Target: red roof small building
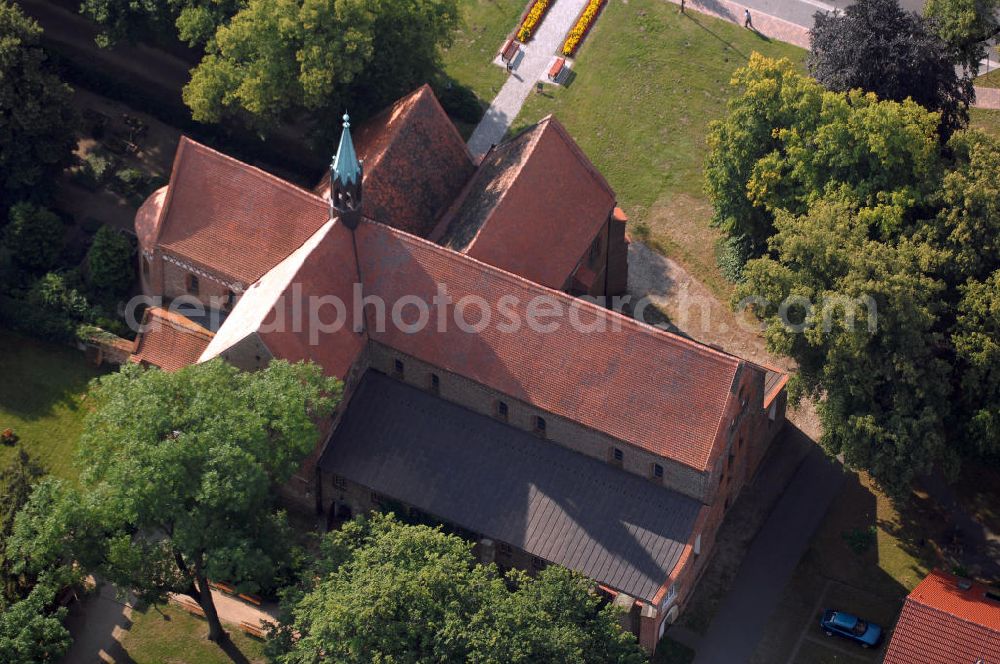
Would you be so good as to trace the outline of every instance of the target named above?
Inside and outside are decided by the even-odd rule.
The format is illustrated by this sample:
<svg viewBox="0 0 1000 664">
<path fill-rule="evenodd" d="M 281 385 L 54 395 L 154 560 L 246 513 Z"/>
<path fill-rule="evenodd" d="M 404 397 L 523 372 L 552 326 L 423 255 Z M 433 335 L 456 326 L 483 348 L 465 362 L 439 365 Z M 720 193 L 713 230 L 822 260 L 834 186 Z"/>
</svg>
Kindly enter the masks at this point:
<svg viewBox="0 0 1000 664">
<path fill-rule="evenodd" d="M 884 658 L 884 664 L 1000 664 L 1000 590 L 940 571 L 936 570 L 928 575 L 907 597 Z"/>
<path fill-rule="evenodd" d="M 195 363 L 208 346 L 214 336 L 213 333 L 182 315 L 159 307 L 149 307 L 144 314 L 142 324 L 143 331 L 137 336 L 131 360 L 140 363 L 159 367 L 167 371 L 174 371 Z"/>
</svg>

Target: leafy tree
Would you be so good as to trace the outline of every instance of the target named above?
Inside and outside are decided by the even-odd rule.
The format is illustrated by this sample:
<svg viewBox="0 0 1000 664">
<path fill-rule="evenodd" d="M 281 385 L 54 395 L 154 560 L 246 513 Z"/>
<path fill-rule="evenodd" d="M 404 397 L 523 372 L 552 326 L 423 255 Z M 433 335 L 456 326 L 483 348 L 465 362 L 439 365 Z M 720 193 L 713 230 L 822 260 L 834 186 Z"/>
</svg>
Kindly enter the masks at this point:
<svg viewBox="0 0 1000 664">
<path fill-rule="evenodd" d="M 1000 0 L 927 0 L 924 10 L 924 16 L 930 19 L 933 29 L 943 41 L 947 43 L 954 53 L 953 59 L 966 68 L 972 78 L 978 74 L 980 63 L 989 54 L 988 42 L 1000 33 Z"/>
<path fill-rule="evenodd" d="M 126 294 L 134 281 L 133 249 L 127 237 L 114 229 L 105 225 L 99 229 L 87 254 L 88 281 L 93 293 L 114 298 Z"/>
<path fill-rule="evenodd" d="M 967 124 L 969 105 L 975 96 L 971 77 L 957 76 L 951 49 L 918 14 L 901 9 L 897 0 L 860 0 L 839 13 L 817 12 L 811 33 L 811 49 L 807 62 L 810 73 L 828 89 L 841 93 L 857 88 L 874 93 L 881 99 L 900 101 L 910 98 L 925 108 L 941 112 L 942 137 L 946 139 L 951 132 Z"/>
<path fill-rule="evenodd" d="M 23 598 L 26 593 L 23 580 L 13 573 L 14 561 L 7 555 L 6 544 L 13 531 L 15 516 L 28 501 L 34 483 L 42 477 L 43 472 L 36 462 L 30 458 L 23 448 L 18 448 L 16 455 L 0 472 L 0 573 L 4 585 L 0 589 L 0 608 Z"/>
<path fill-rule="evenodd" d="M 27 597 L 13 604 L 0 613 L 0 660 L 8 664 L 43 664 L 59 662 L 71 644 L 70 634 L 63 624 L 66 614 L 66 608 L 49 611 L 56 590 L 48 584 L 38 584 Z"/>
<path fill-rule="evenodd" d="M 53 72 L 39 43 L 42 31 L 35 21 L 24 16 L 17 4 L 10 4 L 5 0 L 0 1 L 0 129 L 0 213 L 5 213 L 6 206 L 3 202 L 39 197 L 50 189 L 52 180 L 70 161 L 75 143 L 74 132 L 78 118 L 70 104 L 72 91 Z"/>
<path fill-rule="evenodd" d="M 315 121 L 318 131 L 335 133 L 336 123 L 329 123 L 330 112 L 338 114 L 349 104 L 355 112 L 376 109 L 424 82 L 437 68 L 439 47 L 448 44 L 457 22 L 457 0 L 249 0 L 246 6 L 216 32 L 201 63 L 195 69 L 182 95 L 197 121 L 217 122 L 226 117 L 241 117 L 262 128 L 274 127 L 283 116 L 304 113 Z"/>
<path fill-rule="evenodd" d="M 476 564 L 469 544 L 436 528 L 403 525 L 391 516 L 373 515 L 370 520 L 358 519 L 327 535 L 316 563 L 303 588 L 289 592 L 285 600 L 286 620 L 269 647 L 275 663 L 290 664 L 332 660 L 341 662 L 414 661 L 506 663 L 511 662 L 641 662 L 645 659 L 632 636 L 620 631 L 614 607 L 600 608 L 590 580 L 556 566 L 545 570 L 534 580 L 516 571 L 503 580 L 494 567 Z"/>
<path fill-rule="evenodd" d="M 774 229 L 774 215 L 779 209 L 802 215 L 816 199 L 829 195 L 863 206 L 890 206 L 897 214 L 882 216 L 885 233 L 908 223 L 938 190 L 942 167 L 936 132 L 938 117 L 912 102 L 887 102 L 856 90 L 846 93 L 827 92 L 814 80 L 799 73 L 788 59 L 772 60 L 753 53 L 747 66 L 735 72 L 732 81 L 737 91 L 729 100 L 726 118 L 711 123 L 708 140 L 710 149 L 705 171 L 706 190 L 713 202 L 713 223 L 728 235 L 729 277 L 735 280 L 747 258 L 763 255 Z"/>
<path fill-rule="evenodd" d="M 80 12 L 103 27 L 97 39 L 98 44 L 107 47 L 121 40 L 134 42 L 157 37 L 170 30 L 171 25 L 175 26 L 180 39 L 192 46 L 201 45 L 209 40 L 217 27 L 230 18 L 243 3 L 239 0 L 83 0 Z"/>
<path fill-rule="evenodd" d="M 984 281 L 971 280 L 963 286 L 954 341 L 957 352 L 964 369 L 961 374 L 960 395 L 964 416 L 962 420 L 962 440 L 969 441 L 972 451 L 993 456 L 1000 454 L 1000 268 Z"/>
<path fill-rule="evenodd" d="M 40 484 L 17 521 L 12 542 L 28 570 L 53 565 L 53 561 L 72 559 L 119 587 L 132 589 L 142 601 L 163 602 L 169 592 L 187 594 L 203 608 L 209 623 L 209 640 L 227 644 L 208 585 L 208 578 L 231 580 L 244 593 L 273 585 L 287 556 L 290 538 L 284 514 L 275 508 L 275 489 L 288 481 L 318 440 L 316 421 L 329 415 L 341 394 L 341 383 L 323 376 L 317 365 L 276 361 L 259 372 L 241 372 L 218 359 L 170 373 L 129 365 L 96 381 L 89 394 L 94 410 L 86 419 L 80 443 L 81 489 L 51 482 Z"/>
<path fill-rule="evenodd" d="M 53 212 L 25 201 L 14 205 L 10 210 L 8 226 L 4 230 L 3 242 L 16 264 L 23 269 L 33 273 L 40 273 L 54 268 L 63 248 L 64 229 L 61 221 Z"/>
</svg>

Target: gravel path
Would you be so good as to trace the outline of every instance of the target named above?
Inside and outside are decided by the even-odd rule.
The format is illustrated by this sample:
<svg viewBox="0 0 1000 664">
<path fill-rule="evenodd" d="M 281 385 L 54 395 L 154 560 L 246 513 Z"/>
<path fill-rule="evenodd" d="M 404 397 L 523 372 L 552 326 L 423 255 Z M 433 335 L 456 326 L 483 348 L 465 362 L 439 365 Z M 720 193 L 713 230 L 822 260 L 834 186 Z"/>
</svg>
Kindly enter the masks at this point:
<svg viewBox="0 0 1000 664">
<path fill-rule="evenodd" d="M 546 75 L 553 59 L 560 50 L 567 34 L 586 5 L 588 0 L 554 0 L 532 39 L 521 48 L 521 52 L 515 59 L 513 71 L 469 139 L 468 148 L 475 158 L 486 153 L 492 145 L 500 143 L 538 80 L 547 80 Z M 498 57 L 493 63 L 505 67 Z"/>
</svg>

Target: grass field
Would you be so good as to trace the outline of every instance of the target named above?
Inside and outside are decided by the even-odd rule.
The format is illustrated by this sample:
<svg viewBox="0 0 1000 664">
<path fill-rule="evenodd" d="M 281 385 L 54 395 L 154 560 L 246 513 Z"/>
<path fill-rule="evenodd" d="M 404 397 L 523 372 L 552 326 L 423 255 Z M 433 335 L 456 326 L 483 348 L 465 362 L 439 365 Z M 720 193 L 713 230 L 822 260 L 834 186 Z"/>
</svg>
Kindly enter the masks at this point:
<svg viewBox="0 0 1000 664">
<path fill-rule="evenodd" d="M 732 72 L 747 61 L 752 51 L 802 62 L 806 51 L 787 44 L 770 41 L 736 25 L 692 12 L 680 15 L 675 5 L 657 0 L 634 0 L 608 3 L 580 51 L 571 78 L 565 88 L 546 87 L 546 92 L 530 97 L 511 130 L 516 131 L 553 112 L 615 189 L 621 206 L 631 218 L 633 234 L 637 224 L 646 224 L 661 250 L 684 263 L 687 268 L 720 295 L 727 296 L 730 288 L 717 271 L 714 252 L 716 232 L 708 226 L 711 210 L 702 188 L 708 122 L 724 115 Z"/>
<path fill-rule="evenodd" d="M 971 108 L 970 111 L 970 126 L 979 129 L 1000 139 L 1000 110 Z"/>
<path fill-rule="evenodd" d="M 983 74 L 975 80 L 976 85 L 994 88 L 1000 88 L 1000 69 L 994 69 L 991 71 Z"/>
<path fill-rule="evenodd" d="M 76 478 L 72 462 L 85 411 L 84 397 L 88 382 L 102 372 L 87 362 L 82 352 L 63 346 L 41 342 L 0 330 L 0 400 L 0 429 L 13 428 L 25 449 L 51 473 L 62 478 Z M 0 463 L 6 463 L 14 454 L 14 447 L 0 446 Z"/>
<path fill-rule="evenodd" d="M 174 606 L 133 610 L 131 627 L 120 636 L 121 646 L 134 664 L 231 664 L 232 660 L 215 644 L 206 640 L 207 628 L 204 620 L 194 617 Z M 230 636 L 238 649 L 252 664 L 264 664 L 263 643 L 230 628 Z"/>
<path fill-rule="evenodd" d="M 506 70 L 491 64 L 496 54 L 502 46 L 505 38 L 512 31 L 526 5 L 526 0 L 460 0 L 461 14 L 461 24 L 455 35 L 452 46 L 444 51 L 442 56 L 445 73 L 459 84 L 469 88 L 475 93 L 485 108 L 489 105 L 507 79 Z M 469 135 L 474 127 L 457 123 L 463 135 Z"/>
</svg>

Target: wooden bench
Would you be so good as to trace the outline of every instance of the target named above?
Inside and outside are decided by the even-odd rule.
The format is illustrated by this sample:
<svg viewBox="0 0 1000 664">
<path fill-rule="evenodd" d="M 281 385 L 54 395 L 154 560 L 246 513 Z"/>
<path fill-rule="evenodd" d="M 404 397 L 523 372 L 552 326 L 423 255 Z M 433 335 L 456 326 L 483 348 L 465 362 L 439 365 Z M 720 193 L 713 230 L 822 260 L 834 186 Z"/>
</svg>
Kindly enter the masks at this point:
<svg viewBox="0 0 1000 664">
<path fill-rule="evenodd" d="M 505 45 L 501 53 L 501 59 L 505 62 L 510 62 L 517 54 L 519 50 L 519 43 L 514 39 L 509 39 Z"/>
<path fill-rule="evenodd" d="M 237 593 L 235 587 L 226 583 L 209 580 L 209 585 L 210 587 L 220 591 L 232 595 Z"/>
<path fill-rule="evenodd" d="M 205 616 L 204 610 L 196 603 L 189 599 L 179 599 L 177 601 L 178 605 L 189 613 L 196 616 L 204 618 Z"/>
<path fill-rule="evenodd" d="M 556 82 L 564 70 L 566 61 L 564 57 L 560 57 L 555 60 L 548 73 L 549 80 Z"/>
<path fill-rule="evenodd" d="M 262 599 L 256 595 L 252 595 L 240 593 L 238 596 L 239 598 L 244 600 L 257 606 L 261 606 L 262 602 Z"/>
<path fill-rule="evenodd" d="M 261 626 L 245 621 L 241 621 L 239 627 L 243 632 L 255 638 L 262 640 L 266 640 L 266 631 Z"/>
</svg>

